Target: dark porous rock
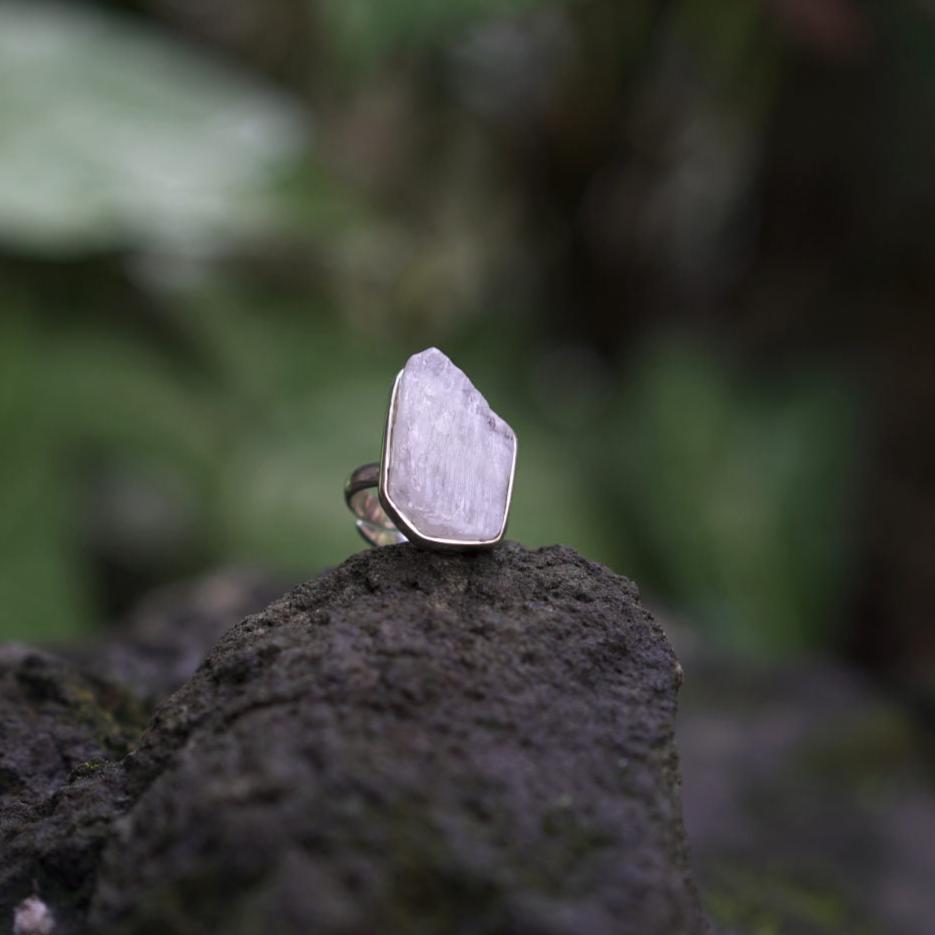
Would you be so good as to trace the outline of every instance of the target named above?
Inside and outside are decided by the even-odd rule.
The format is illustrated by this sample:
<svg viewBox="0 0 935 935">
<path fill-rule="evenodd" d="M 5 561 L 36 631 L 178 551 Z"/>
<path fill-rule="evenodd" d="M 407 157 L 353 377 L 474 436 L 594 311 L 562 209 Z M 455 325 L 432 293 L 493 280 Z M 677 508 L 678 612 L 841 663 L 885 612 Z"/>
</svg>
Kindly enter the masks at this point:
<svg viewBox="0 0 935 935">
<path fill-rule="evenodd" d="M 56 907 L 57 931 L 79 929 L 89 901 L 100 853 L 114 818 L 130 804 L 125 795 L 123 770 L 117 765 L 143 731 L 145 720 L 139 702 L 123 688 L 79 670 L 69 661 L 17 645 L 0 646 L 0 918 L 3 931 L 9 931 L 15 905 L 38 889 Z"/>
<path fill-rule="evenodd" d="M 695 870 L 712 917 L 729 933 L 793 932 L 797 935 L 930 935 L 935 929 L 935 796 L 924 728 L 900 699 L 888 695 L 856 671 L 827 659 L 761 660 L 732 657 L 670 626 L 693 675 L 682 701 L 680 743 L 685 781 L 685 820 L 692 844 Z"/>
<path fill-rule="evenodd" d="M 69 916 L 68 931 L 250 935 L 257 933 L 423 933 L 691 935 L 708 931 L 690 878 L 680 811 L 674 724 L 680 670 L 671 649 L 628 581 L 560 546 L 532 552 L 510 543 L 486 554 L 434 554 L 403 545 L 361 553 L 228 630 L 189 682 L 161 703 L 134 752 L 94 772 L 69 774 L 50 809 L 53 816 L 74 796 L 79 814 L 91 814 L 95 794 L 100 824 L 110 827 L 107 843 L 93 869 L 84 866 L 77 882 L 89 897 Z M 53 912 L 61 892 L 48 872 L 41 889 Z"/>
<path fill-rule="evenodd" d="M 254 569 L 228 569 L 201 578 L 159 588 L 140 602 L 123 626 L 119 636 L 89 647 L 83 647 L 72 654 L 84 667 L 108 679 L 131 686 L 135 694 L 149 704 L 175 690 L 191 677 L 208 652 L 226 630 L 250 613 L 259 611 L 285 590 L 286 584 Z"/>
</svg>

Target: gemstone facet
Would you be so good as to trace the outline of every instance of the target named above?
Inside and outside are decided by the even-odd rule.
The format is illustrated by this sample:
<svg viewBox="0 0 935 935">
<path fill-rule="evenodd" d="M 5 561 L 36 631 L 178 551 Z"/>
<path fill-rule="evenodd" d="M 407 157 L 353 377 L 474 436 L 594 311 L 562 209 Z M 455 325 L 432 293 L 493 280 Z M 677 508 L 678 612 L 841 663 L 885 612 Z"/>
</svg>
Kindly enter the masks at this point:
<svg viewBox="0 0 935 935">
<path fill-rule="evenodd" d="M 516 454 L 516 437 L 511 427 L 494 412 L 466 375 L 435 347 L 412 356 L 398 376 L 393 392 L 384 443 L 380 497 L 385 507 L 409 538 L 457 547 L 493 545 L 502 537 L 509 508 Z"/>
</svg>

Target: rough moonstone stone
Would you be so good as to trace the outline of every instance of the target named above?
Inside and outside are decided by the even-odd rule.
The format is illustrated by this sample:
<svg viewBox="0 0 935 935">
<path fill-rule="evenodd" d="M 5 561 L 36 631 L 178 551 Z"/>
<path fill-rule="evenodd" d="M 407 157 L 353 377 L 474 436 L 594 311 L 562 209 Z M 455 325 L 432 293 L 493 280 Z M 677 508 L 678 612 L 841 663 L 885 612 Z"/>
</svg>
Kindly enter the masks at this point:
<svg viewBox="0 0 935 935">
<path fill-rule="evenodd" d="M 517 440 L 510 426 L 496 415 L 465 374 L 437 349 L 430 348 L 409 358 L 398 383 L 394 419 L 389 431 L 387 450 L 388 463 L 385 491 L 394 507 L 415 531 L 427 538 L 466 542 L 495 540 L 500 536 L 509 506 L 510 486 Z"/>
</svg>

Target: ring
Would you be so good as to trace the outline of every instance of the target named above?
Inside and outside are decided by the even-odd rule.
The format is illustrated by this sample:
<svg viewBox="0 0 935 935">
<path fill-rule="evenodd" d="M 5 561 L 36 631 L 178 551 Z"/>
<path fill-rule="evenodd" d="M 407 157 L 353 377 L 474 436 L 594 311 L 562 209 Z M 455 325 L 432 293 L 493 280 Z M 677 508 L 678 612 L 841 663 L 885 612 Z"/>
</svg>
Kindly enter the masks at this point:
<svg viewBox="0 0 935 935">
<path fill-rule="evenodd" d="M 380 463 L 365 464 L 352 472 L 344 486 L 345 501 L 355 516 L 358 531 L 371 546 L 391 545 L 408 541 L 431 549 L 488 549 L 502 540 L 506 530 L 515 472 L 517 443 L 513 429 L 496 414 L 465 374 L 435 347 L 411 356 L 394 381 L 386 419 Z"/>
</svg>

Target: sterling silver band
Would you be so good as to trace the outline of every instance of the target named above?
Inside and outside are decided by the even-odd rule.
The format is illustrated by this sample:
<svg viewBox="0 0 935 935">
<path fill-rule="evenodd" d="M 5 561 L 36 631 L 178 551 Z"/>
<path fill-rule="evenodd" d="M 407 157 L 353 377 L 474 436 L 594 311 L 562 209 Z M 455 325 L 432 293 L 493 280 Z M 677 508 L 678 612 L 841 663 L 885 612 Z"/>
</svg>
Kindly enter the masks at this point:
<svg viewBox="0 0 935 935">
<path fill-rule="evenodd" d="M 361 536 L 372 546 L 382 546 L 402 543 L 407 541 L 406 536 L 398 530 L 381 505 L 376 491 L 380 481 L 380 463 L 369 463 L 359 467 L 352 472 L 345 483 L 344 494 L 347 505 L 357 518 L 355 524 Z"/>
</svg>

